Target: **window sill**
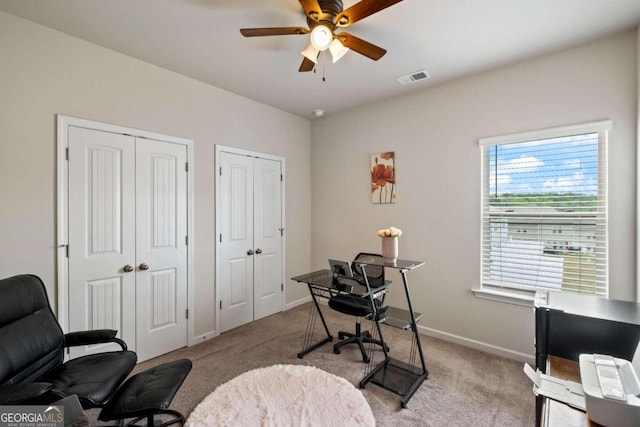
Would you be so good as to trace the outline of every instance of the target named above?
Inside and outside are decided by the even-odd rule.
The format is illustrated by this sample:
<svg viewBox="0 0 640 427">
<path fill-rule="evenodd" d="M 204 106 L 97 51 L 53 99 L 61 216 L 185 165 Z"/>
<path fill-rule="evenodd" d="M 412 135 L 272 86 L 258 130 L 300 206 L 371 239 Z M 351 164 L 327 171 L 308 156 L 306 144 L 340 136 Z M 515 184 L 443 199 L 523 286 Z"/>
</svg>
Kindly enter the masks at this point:
<svg viewBox="0 0 640 427">
<path fill-rule="evenodd" d="M 513 290 L 502 288 L 492 288 L 484 287 L 479 289 L 471 289 L 471 290 L 477 298 L 485 299 L 504 303 L 523 306 L 533 308 L 534 306 L 535 292 L 531 291 L 525 291 Z"/>
</svg>

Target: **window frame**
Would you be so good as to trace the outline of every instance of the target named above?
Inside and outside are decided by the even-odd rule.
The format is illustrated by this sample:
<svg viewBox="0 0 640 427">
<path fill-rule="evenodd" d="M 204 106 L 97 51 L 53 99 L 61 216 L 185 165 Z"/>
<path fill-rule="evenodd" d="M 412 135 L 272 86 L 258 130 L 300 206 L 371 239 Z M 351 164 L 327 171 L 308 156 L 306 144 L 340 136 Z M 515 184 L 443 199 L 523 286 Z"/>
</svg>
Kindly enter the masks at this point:
<svg viewBox="0 0 640 427">
<path fill-rule="evenodd" d="M 480 234 L 479 287 L 472 290 L 476 297 L 486 299 L 518 305 L 533 306 L 534 299 L 537 292 L 563 291 L 528 285 L 513 285 L 506 283 L 495 284 L 489 283 L 484 283 L 483 271 L 484 267 L 486 235 L 485 230 L 486 223 L 485 216 L 486 190 L 490 173 L 489 158 L 484 154 L 487 146 L 491 146 L 520 143 L 594 133 L 598 134 L 598 196 L 605 198 L 602 202 L 604 206 L 604 240 L 605 250 L 604 261 L 606 297 L 608 297 L 609 289 L 609 247 L 608 218 L 609 214 L 608 197 L 608 137 L 612 127 L 612 120 L 600 121 L 504 135 L 478 139 L 480 151 L 481 164 L 480 213 Z M 602 185 L 604 194 L 599 194 Z"/>
</svg>

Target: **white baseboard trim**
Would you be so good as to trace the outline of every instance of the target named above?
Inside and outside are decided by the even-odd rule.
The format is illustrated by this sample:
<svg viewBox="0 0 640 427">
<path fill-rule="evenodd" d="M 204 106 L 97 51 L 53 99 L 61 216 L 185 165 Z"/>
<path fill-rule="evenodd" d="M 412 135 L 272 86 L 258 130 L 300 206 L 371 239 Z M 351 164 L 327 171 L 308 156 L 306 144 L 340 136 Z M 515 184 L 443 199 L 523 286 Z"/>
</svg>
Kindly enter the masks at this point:
<svg viewBox="0 0 640 427">
<path fill-rule="evenodd" d="M 307 296 L 307 297 L 302 298 L 286 304 L 285 307 L 285 311 L 306 303 L 312 301 L 311 296 Z"/>
<path fill-rule="evenodd" d="M 188 345 L 190 346 L 198 344 L 212 339 L 219 335 L 218 334 L 216 330 L 214 330 L 207 333 L 202 334 L 198 336 L 193 337 L 192 342 Z"/>
<path fill-rule="evenodd" d="M 475 340 L 452 334 L 418 325 L 418 329 L 422 334 L 458 344 L 488 353 L 497 355 L 522 362 L 534 365 L 535 363 L 535 358 L 533 354 L 527 354 Z"/>
<path fill-rule="evenodd" d="M 188 346 L 192 346 L 212 339 L 219 335 L 217 331 L 214 330 L 197 336 L 194 336 Z M 284 311 L 291 309 L 311 301 L 311 297 L 308 296 L 286 304 Z"/>
</svg>

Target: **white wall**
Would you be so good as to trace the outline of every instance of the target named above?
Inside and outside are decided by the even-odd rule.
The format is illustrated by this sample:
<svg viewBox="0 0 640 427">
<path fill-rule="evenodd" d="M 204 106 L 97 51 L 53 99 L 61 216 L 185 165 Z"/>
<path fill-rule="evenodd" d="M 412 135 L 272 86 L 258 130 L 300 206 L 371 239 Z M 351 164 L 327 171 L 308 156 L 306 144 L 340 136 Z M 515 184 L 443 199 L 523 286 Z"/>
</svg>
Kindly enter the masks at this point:
<svg viewBox="0 0 640 427">
<path fill-rule="evenodd" d="M 405 231 L 399 242 L 401 257 L 426 261 L 426 265 L 408 274 L 415 310 L 424 313 L 419 325 L 471 344 L 493 346 L 496 351 L 522 358 L 533 354 L 533 310 L 529 308 L 475 298 L 469 289 L 479 287 L 480 256 L 480 161 L 478 138 L 606 119 L 613 120 L 614 127 L 610 135 L 610 278 L 612 298 L 633 300 L 635 296 L 635 231 L 636 163 L 637 35 L 632 31 L 579 47 L 469 77 L 429 89 L 414 93 L 331 116 L 312 122 L 312 267 L 325 267 L 328 256 L 348 258 L 361 250 L 380 252 L 380 243 L 375 231 L 393 225 Z M 397 203 L 393 205 L 374 205 L 370 203 L 370 153 L 395 151 L 397 172 Z M 400 284 L 391 288 L 391 302 L 402 302 Z"/>
<path fill-rule="evenodd" d="M 55 114 L 62 114 L 194 139 L 195 160 L 195 336 L 214 330 L 214 143 L 286 157 L 287 277 L 326 265 L 328 256 L 348 258 L 360 250 L 379 251 L 378 229 L 393 225 L 405 230 L 400 242 L 401 256 L 428 261 L 425 266 L 409 274 L 416 309 L 424 313 L 421 326 L 523 355 L 532 355 L 533 318 L 531 309 L 474 298 L 469 290 L 479 285 L 479 205 L 480 169 L 477 138 L 603 119 L 614 120 L 610 149 L 611 263 L 612 298 L 635 299 L 635 249 L 636 163 L 639 37 L 633 31 L 577 48 L 467 78 L 316 121 L 310 126 L 309 121 L 97 46 L 0 12 L 0 277 L 29 272 L 42 276 L 55 303 Z M 389 150 L 397 152 L 398 203 L 387 206 L 369 204 L 369 154 Z M 308 296 L 305 287 L 287 281 L 287 303 Z M 392 302 L 402 301 L 397 285 L 389 297 Z"/>
<path fill-rule="evenodd" d="M 637 77 L 637 101 L 636 105 L 637 113 L 637 127 L 636 142 L 637 140 L 636 167 L 636 225 L 640 214 L 640 174 L 637 168 L 640 163 L 640 150 L 637 148 L 640 147 L 640 26 L 637 27 L 637 41 L 636 45 L 637 51 L 637 63 L 636 67 Z M 640 302 L 640 271 L 636 268 L 636 302 Z M 640 230 L 636 227 L 636 249 L 640 244 Z M 636 251 L 636 266 L 640 263 L 640 251 Z"/>
<path fill-rule="evenodd" d="M 214 301 L 214 226 L 215 222 L 214 143 L 286 157 L 286 198 L 287 278 L 308 269 L 310 262 L 310 121 L 298 117 L 32 23 L 0 12 L 0 278 L 21 273 L 36 273 L 46 282 L 51 301 L 56 302 L 55 261 L 55 114 L 61 114 L 188 138 L 194 140 L 195 174 L 195 266 L 195 337 L 215 330 Z M 287 284 L 287 302 L 306 296 L 307 290 L 297 284 Z"/>
</svg>

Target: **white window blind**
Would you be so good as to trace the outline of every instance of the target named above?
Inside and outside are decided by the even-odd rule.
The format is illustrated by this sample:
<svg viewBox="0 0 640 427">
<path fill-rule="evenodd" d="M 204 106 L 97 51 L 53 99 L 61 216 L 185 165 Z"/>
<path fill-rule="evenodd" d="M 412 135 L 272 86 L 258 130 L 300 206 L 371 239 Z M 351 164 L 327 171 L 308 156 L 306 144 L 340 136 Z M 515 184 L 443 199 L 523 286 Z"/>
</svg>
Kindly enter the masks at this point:
<svg viewBox="0 0 640 427">
<path fill-rule="evenodd" d="M 482 288 L 511 288 L 535 290 L 545 288 L 608 296 L 607 187 L 607 134 L 611 127 L 611 121 L 593 123 L 499 137 L 481 139 L 482 161 Z"/>
</svg>

